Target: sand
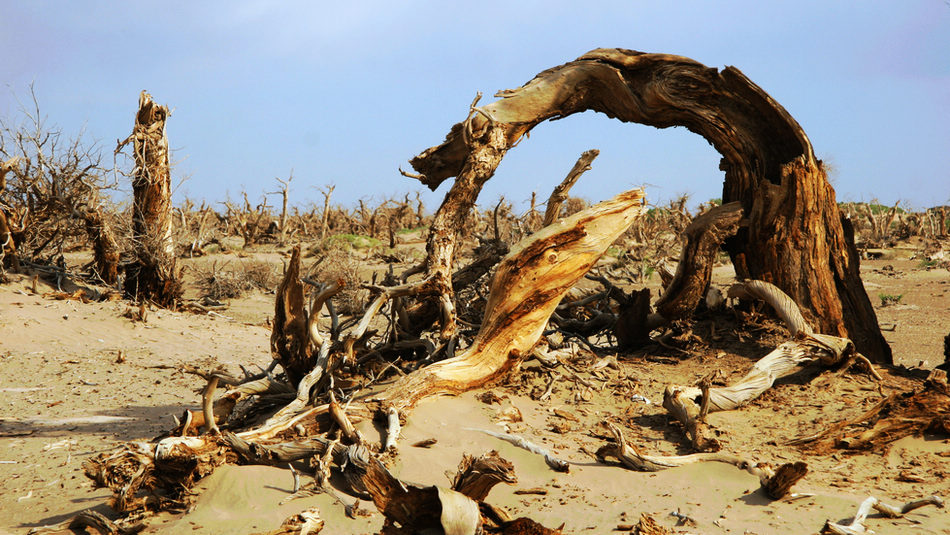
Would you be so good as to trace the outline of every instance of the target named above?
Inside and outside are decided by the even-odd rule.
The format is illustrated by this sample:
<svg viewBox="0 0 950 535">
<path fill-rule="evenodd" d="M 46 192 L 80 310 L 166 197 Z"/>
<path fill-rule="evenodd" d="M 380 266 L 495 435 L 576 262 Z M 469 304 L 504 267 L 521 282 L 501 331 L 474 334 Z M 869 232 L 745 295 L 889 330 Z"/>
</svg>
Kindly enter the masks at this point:
<svg viewBox="0 0 950 535">
<path fill-rule="evenodd" d="M 686 440 L 661 407 L 632 399 L 633 392 L 659 403 L 666 383 L 691 383 L 717 367 L 734 379 L 783 338 L 781 329 L 754 330 L 757 337 L 739 348 L 724 332 L 722 347 L 707 347 L 687 357 L 657 350 L 661 362 L 621 358 L 621 370 L 610 370 L 603 387 L 584 400 L 568 381 L 559 381 L 546 403 L 531 398 L 532 389 L 543 388 L 547 377 L 529 364 L 521 376 L 493 389 L 502 404 L 485 404 L 473 393 L 424 401 L 409 415 L 392 469 L 399 478 L 422 484 L 445 486 L 464 454 L 480 455 L 494 449 L 514 464 L 518 483 L 495 487 L 487 501 L 571 533 L 607 533 L 624 524 L 635 524 L 641 513 L 649 513 L 662 524 L 681 533 L 818 533 L 826 519 L 848 521 L 864 498 L 872 494 L 894 505 L 935 493 L 950 498 L 950 444 L 942 437 L 905 437 L 884 453 L 816 455 L 785 445 L 787 439 L 817 431 L 821 426 L 859 413 L 880 399 L 875 383 L 855 372 L 829 383 L 829 374 L 788 379 L 740 410 L 709 415 L 726 450 L 771 463 L 805 460 L 811 473 L 792 490 L 814 496 L 775 502 L 764 497 L 754 476 L 727 464 L 705 463 L 649 474 L 597 463 L 590 454 L 606 441 L 598 423 L 608 417 L 622 423 L 629 440 L 653 454 L 686 453 Z M 145 323 L 126 318 L 127 302 L 84 303 L 43 298 L 53 288 L 41 284 L 34 295 L 29 277 L 13 275 L 12 282 L 0 285 L 0 533 L 27 533 L 31 528 L 60 522 L 89 507 L 109 515 L 108 490 L 94 490 L 81 471 L 82 461 L 131 440 L 149 439 L 174 426 L 172 416 L 199 405 L 200 380 L 174 370 L 182 362 L 207 367 L 267 366 L 273 296 L 258 291 L 236 300 L 218 316 L 151 310 Z M 198 484 L 200 493 L 188 515 L 162 514 L 150 521 L 147 533 L 244 534 L 275 529 L 286 516 L 316 505 L 327 522 L 326 534 L 374 533 L 383 522 L 368 501 L 361 504 L 374 514 L 350 520 L 331 496 L 319 495 L 278 505 L 292 490 L 293 478 L 286 468 L 226 465 Z M 863 262 L 862 274 L 882 325 L 897 324 L 885 334 L 901 364 L 930 368 L 942 361 L 942 339 L 950 330 L 950 272 L 920 269 L 914 260 L 887 259 Z M 867 526 L 879 533 L 950 533 L 948 511 L 927 506 L 897 520 L 871 515 Z M 518 433 L 573 463 L 568 474 L 553 472 L 540 457 L 475 430 Z M 885 374 L 886 393 L 913 387 L 910 378 Z M 879 293 L 903 295 L 898 305 L 880 307 Z M 366 421 L 359 424 L 370 441 L 380 441 L 381 432 Z M 510 406 L 521 411 L 523 422 L 505 421 Z M 414 448 L 410 444 L 429 437 L 438 440 L 431 448 Z M 729 269 L 719 269 L 715 279 L 724 285 Z M 515 494 L 523 489 L 542 489 L 546 494 Z M 900 481 L 900 474 L 917 476 L 919 482 Z M 578 421 L 565 420 L 554 409 L 574 415 Z"/>
</svg>

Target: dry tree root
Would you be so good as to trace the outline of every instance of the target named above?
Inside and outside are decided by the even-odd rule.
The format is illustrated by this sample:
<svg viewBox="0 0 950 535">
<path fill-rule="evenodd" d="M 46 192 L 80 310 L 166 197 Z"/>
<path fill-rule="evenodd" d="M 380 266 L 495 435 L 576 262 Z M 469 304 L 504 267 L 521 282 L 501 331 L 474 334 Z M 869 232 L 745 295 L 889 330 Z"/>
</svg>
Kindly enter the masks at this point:
<svg viewBox="0 0 950 535">
<path fill-rule="evenodd" d="M 709 412 L 732 410 L 757 397 L 771 387 L 777 379 L 796 373 L 808 365 L 819 364 L 828 367 L 840 364 L 854 354 L 854 346 L 849 339 L 815 333 L 805 320 L 796 304 L 789 296 L 773 285 L 762 281 L 745 281 L 734 285 L 729 291 L 730 296 L 756 297 L 764 300 L 773 306 L 785 322 L 795 339 L 784 343 L 754 364 L 751 370 L 742 378 L 727 387 L 707 388 L 668 385 L 665 391 L 663 405 L 673 417 L 682 423 L 696 451 L 718 451 L 721 447 L 716 439 L 706 437 L 706 428 L 702 416 Z"/>
<path fill-rule="evenodd" d="M 864 524 L 867 517 L 872 509 L 889 518 L 898 518 L 914 510 L 927 505 L 934 505 L 939 508 L 944 508 L 944 501 L 937 496 L 930 496 L 926 498 L 911 501 L 899 508 L 884 503 L 872 496 L 863 501 L 859 507 L 851 523 L 846 525 L 827 521 L 821 532 L 824 535 L 857 535 L 873 533 Z"/>
<path fill-rule="evenodd" d="M 707 453 L 699 453 L 677 456 L 654 456 L 643 454 L 635 447 L 628 444 L 621 430 L 610 422 L 604 422 L 614 436 L 616 444 L 607 444 L 598 449 L 596 455 L 599 461 L 606 463 L 611 457 L 616 459 L 625 467 L 635 471 L 654 472 L 698 462 L 719 462 L 731 464 L 759 478 L 761 486 L 767 495 L 774 499 L 780 499 L 788 493 L 791 487 L 807 474 L 807 466 L 804 462 L 788 463 L 780 466 L 776 469 L 765 463 L 759 463 L 737 456 L 719 452 Z"/>
<path fill-rule="evenodd" d="M 917 436 L 927 433 L 950 435 L 950 388 L 947 383 L 946 371 L 934 370 L 919 390 L 890 395 L 859 416 L 836 423 L 817 433 L 792 440 L 789 444 L 809 447 L 819 452 L 828 452 L 837 448 L 857 450 L 881 451 L 894 441 L 907 436 Z"/>
</svg>

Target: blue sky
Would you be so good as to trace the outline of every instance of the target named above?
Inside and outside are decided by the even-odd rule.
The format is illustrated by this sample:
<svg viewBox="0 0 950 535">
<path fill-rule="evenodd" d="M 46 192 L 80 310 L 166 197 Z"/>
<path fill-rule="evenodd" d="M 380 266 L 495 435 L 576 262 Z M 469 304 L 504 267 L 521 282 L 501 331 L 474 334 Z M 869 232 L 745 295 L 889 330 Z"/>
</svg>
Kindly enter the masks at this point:
<svg viewBox="0 0 950 535">
<path fill-rule="evenodd" d="M 20 102 L 28 102 L 31 82 L 50 125 L 98 141 L 107 155 L 130 132 L 140 89 L 174 109 L 167 127 L 175 161 L 176 196 L 215 201 L 238 197 L 245 189 L 254 201 L 293 170 L 292 201 L 302 205 L 320 198 L 317 187 L 335 183 L 334 199 L 345 204 L 423 190 L 430 211 L 438 205 L 449 183 L 433 193 L 397 172 L 413 155 L 440 142 L 452 124 L 463 119 L 477 90 L 488 102 L 497 90 L 520 86 L 542 70 L 569 61 L 596 47 L 614 47 L 687 56 L 714 67 L 736 66 L 787 108 L 809 134 L 818 156 L 831 163 L 838 200 L 899 200 L 917 208 L 950 202 L 950 3 L 942 0 L 863 1 L 583 2 L 542 1 L 457 3 L 404 0 L 348 2 L 233 0 L 225 2 L 168 1 L 164 3 L 0 0 L 0 117 L 19 121 Z M 601 155 L 573 192 L 596 202 L 636 185 L 647 185 L 648 199 L 657 203 L 688 192 L 695 203 L 722 195 L 718 154 L 700 137 L 683 129 L 658 130 L 589 113 L 536 127 L 531 136 L 508 154 L 479 201 L 490 206 L 502 195 L 520 205 L 535 191 L 544 200 L 584 149 L 599 148 Z"/>
</svg>

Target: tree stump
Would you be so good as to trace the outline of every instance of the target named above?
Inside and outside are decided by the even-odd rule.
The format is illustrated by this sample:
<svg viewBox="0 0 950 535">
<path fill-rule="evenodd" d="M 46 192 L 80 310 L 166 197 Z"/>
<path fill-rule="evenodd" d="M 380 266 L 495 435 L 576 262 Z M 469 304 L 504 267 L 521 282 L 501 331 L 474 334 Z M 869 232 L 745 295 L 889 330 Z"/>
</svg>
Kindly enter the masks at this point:
<svg viewBox="0 0 950 535">
<path fill-rule="evenodd" d="M 171 201 L 171 186 L 168 143 L 165 127 L 169 111 L 167 107 L 154 103 L 148 92 L 142 91 L 132 135 L 117 146 L 116 152 L 132 140 L 135 165 L 132 178 L 133 196 L 133 217 L 134 261 L 126 270 L 125 291 L 128 296 L 142 300 L 151 300 L 160 306 L 173 306 L 180 298 L 183 292 L 180 275 L 177 271 L 172 232 Z"/>
</svg>

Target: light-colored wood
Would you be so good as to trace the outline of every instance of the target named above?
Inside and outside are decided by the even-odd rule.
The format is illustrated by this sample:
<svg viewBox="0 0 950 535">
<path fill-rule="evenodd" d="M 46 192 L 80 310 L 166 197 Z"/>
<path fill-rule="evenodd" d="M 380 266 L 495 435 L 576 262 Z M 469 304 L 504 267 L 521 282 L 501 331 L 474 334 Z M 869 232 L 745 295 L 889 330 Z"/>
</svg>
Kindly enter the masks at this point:
<svg viewBox="0 0 950 535">
<path fill-rule="evenodd" d="M 595 149 L 584 151 L 578 159 L 563 181 L 553 190 L 548 200 L 543 221 L 542 226 L 547 226 L 553 223 L 559 218 L 563 204 L 568 198 L 570 190 L 584 172 L 591 169 L 591 164 L 595 158 L 599 155 L 599 150 Z"/>
<path fill-rule="evenodd" d="M 391 404 L 401 411 L 414 405 L 418 400 L 431 395 L 458 393 L 481 385 L 517 365 L 528 355 L 539 339 L 551 315 L 563 296 L 592 266 L 643 210 L 643 190 L 631 190 L 542 229 L 516 245 L 498 267 L 494 276 L 481 327 L 471 346 L 461 355 L 420 369 L 400 379 L 377 399 L 386 405 Z"/>
</svg>

